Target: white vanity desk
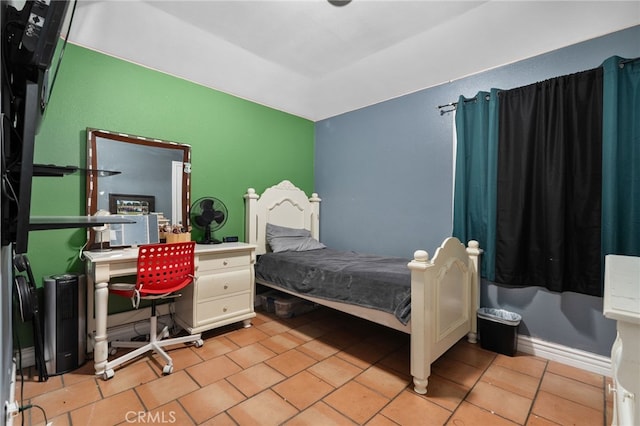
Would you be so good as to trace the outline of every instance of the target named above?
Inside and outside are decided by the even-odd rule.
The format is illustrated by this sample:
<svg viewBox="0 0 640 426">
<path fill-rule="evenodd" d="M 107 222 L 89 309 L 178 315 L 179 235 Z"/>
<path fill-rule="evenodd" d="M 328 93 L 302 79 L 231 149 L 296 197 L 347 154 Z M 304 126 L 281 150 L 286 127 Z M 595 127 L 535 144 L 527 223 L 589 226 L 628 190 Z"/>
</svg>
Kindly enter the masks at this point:
<svg viewBox="0 0 640 426">
<path fill-rule="evenodd" d="M 191 334 L 243 320 L 245 326 L 249 326 L 251 318 L 255 317 L 254 306 L 255 284 L 254 270 L 255 258 L 255 246 L 244 243 L 224 243 L 211 245 L 196 245 L 195 256 L 196 280 L 181 292 L 182 296 L 176 299 L 176 322 Z M 108 315 L 108 283 L 111 278 L 136 275 L 138 250 L 133 248 L 101 252 L 85 252 L 87 281 L 87 317 L 88 351 L 94 350 L 95 375 L 102 375 L 107 361 L 108 353 L 107 328 L 119 325 L 148 319 L 150 315 L 149 308 L 112 315 Z"/>
<path fill-rule="evenodd" d="M 629 426 L 640 424 L 640 257 L 613 255 L 606 255 L 605 260 L 605 280 L 603 312 L 606 317 L 617 321 L 617 337 L 612 348 L 611 357 L 613 386 L 609 391 L 614 393 L 614 409 L 612 421 L 612 425 Z"/>
</svg>

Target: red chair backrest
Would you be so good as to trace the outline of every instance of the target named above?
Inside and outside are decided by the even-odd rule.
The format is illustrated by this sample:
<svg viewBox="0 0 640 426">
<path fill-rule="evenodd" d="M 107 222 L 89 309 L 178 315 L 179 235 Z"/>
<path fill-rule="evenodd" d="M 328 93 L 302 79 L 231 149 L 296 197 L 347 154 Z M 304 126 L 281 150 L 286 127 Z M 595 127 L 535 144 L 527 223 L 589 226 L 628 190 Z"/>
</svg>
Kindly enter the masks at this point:
<svg viewBox="0 0 640 426">
<path fill-rule="evenodd" d="M 146 294 L 163 294 L 173 292 L 181 289 L 192 282 L 194 278 L 195 241 L 173 243 L 149 244 L 140 246 L 137 263 L 137 281 L 136 286 L 142 297 Z"/>
</svg>

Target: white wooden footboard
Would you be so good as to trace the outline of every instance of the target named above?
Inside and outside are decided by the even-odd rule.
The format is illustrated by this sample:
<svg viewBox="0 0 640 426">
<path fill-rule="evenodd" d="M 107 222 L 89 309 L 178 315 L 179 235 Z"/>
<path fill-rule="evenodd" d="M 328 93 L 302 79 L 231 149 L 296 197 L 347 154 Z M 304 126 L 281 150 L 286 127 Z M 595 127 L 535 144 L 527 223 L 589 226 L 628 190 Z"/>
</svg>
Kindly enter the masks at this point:
<svg viewBox="0 0 640 426">
<path fill-rule="evenodd" d="M 475 343 L 477 334 L 476 321 L 476 312 L 479 302 L 478 258 L 481 252 L 477 241 L 470 241 L 468 249 L 457 239 L 452 237 L 445 240 L 436 252 L 434 258 L 430 261 L 427 252 L 421 250 L 415 251 L 414 258 L 408 265 L 411 270 L 411 301 L 411 373 L 413 377 L 414 389 L 417 393 L 425 394 L 431 370 L 431 363 L 467 334 L 470 342 Z"/>
</svg>

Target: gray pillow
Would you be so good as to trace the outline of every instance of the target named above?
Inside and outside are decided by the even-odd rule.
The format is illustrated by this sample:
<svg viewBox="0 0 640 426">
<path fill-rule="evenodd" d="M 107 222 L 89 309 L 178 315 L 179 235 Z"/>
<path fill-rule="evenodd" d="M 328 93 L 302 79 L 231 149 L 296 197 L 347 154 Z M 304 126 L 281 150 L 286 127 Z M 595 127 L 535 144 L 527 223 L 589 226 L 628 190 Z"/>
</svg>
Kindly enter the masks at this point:
<svg viewBox="0 0 640 426">
<path fill-rule="evenodd" d="M 326 246 L 315 239 L 311 237 L 311 232 L 306 229 L 299 229 L 280 226 L 267 223 L 266 228 L 266 239 L 273 253 L 288 251 L 305 251 L 325 248 Z"/>
</svg>

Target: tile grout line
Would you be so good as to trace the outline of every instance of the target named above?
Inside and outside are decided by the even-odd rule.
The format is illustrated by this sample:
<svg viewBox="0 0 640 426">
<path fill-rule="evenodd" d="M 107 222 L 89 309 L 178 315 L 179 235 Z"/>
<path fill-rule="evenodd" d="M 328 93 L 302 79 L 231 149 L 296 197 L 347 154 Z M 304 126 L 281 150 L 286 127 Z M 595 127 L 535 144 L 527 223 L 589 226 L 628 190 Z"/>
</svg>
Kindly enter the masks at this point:
<svg viewBox="0 0 640 426">
<path fill-rule="evenodd" d="M 525 420 L 525 425 L 529 421 L 532 414 L 534 414 L 533 411 L 534 406 L 539 394 L 542 383 L 547 372 L 548 367 L 549 365 L 549 361 L 545 359 L 545 365 L 539 380 L 530 407 Z"/>
<path fill-rule="evenodd" d="M 602 376 L 603 406 L 603 426 L 607 426 L 607 378 L 604 376 Z"/>
<path fill-rule="evenodd" d="M 484 411 L 491 412 L 483 407 L 480 407 L 467 401 L 467 398 L 481 379 L 497 358 L 497 356 L 495 353 L 490 363 L 483 369 L 481 374 L 479 375 L 477 379 L 465 394 L 463 398 L 459 401 L 454 410 L 451 411 L 451 415 L 447 419 L 447 423 L 453 417 L 460 407 L 465 401 L 470 404 Z M 462 363 L 474 367 L 476 367 L 463 361 L 459 361 Z M 443 377 L 444 376 L 438 376 L 446 380 L 450 380 Z M 472 350 L 476 350 L 475 346 Z M 477 343 L 473 345 L 477 345 Z M 498 416 L 502 418 L 502 416 Z"/>
</svg>

